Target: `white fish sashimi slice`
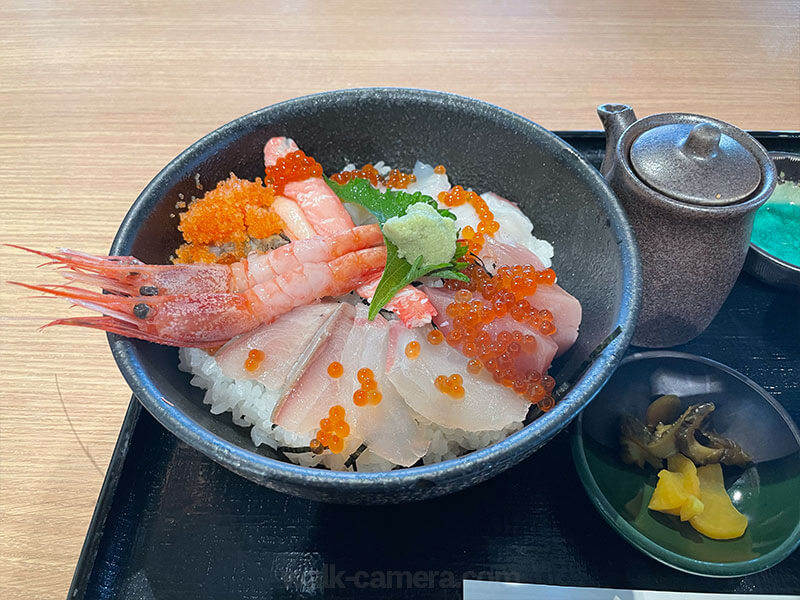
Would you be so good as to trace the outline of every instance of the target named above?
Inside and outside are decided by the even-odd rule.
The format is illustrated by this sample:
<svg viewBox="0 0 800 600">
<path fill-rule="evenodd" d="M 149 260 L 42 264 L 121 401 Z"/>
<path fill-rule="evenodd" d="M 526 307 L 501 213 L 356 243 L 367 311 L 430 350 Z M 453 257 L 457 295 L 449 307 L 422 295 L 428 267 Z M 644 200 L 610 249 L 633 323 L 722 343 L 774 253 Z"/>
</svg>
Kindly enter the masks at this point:
<svg viewBox="0 0 800 600">
<path fill-rule="evenodd" d="M 351 428 L 351 437 L 361 438 L 372 452 L 396 464 L 410 466 L 417 462 L 427 451 L 430 441 L 424 433 L 407 405 L 391 384 L 385 374 L 390 330 L 389 323 L 379 315 L 374 321 L 367 321 L 367 306 L 361 305 L 356 308 L 356 318 L 345 345 L 342 361 L 345 373 L 341 387 L 340 402 L 345 408 L 346 418 Z M 356 373 L 362 368 L 371 368 L 382 396 L 380 404 L 358 407 L 353 402 L 353 393 L 360 388 Z"/>
<path fill-rule="evenodd" d="M 295 385 L 289 392 L 276 406 L 271 419 L 276 424 L 296 433 L 303 434 L 319 428 L 319 421 L 328 415 L 329 409 L 340 401 L 341 393 L 341 378 L 331 377 L 328 373 L 328 366 L 335 361 L 340 362 L 347 339 L 352 328 L 355 311 L 351 304 L 341 304 L 342 308 L 330 321 L 330 334 L 318 350 Z"/>
<path fill-rule="evenodd" d="M 441 426 L 469 431 L 498 431 L 512 424 L 523 421 L 531 404 L 507 388 L 497 384 L 486 375 L 485 371 L 476 377 L 466 371 L 467 359 L 446 344 L 433 346 L 424 339 L 429 328 L 406 329 L 398 325 L 394 325 L 395 348 L 394 359 L 389 365 L 388 378 L 411 408 L 424 417 Z M 466 395 L 461 399 L 455 399 L 437 390 L 434 383 L 436 376 L 461 374 Z M 407 358 L 403 350 L 410 341 L 417 341 L 422 348 L 417 359 Z"/>
<path fill-rule="evenodd" d="M 531 305 L 540 310 L 547 309 L 554 315 L 554 323 L 557 332 L 551 336 L 558 346 L 558 355 L 563 354 L 577 340 L 579 327 L 582 319 L 582 308 L 580 302 L 557 284 L 550 285 L 539 285 L 535 293 L 527 298 Z M 533 264 L 537 269 L 542 268 L 535 262 L 538 257 L 527 248 L 501 243 L 495 241 L 488 241 L 484 250 L 496 266 L 524 264 Z"/>
<path fill-rule="evenodd" d="M 494 219 L 501 225 L 494 238 L 499 242 L 522 246 L 535 253 L 545 267 L 550 267 L 554 251 L 552 245 L 548 242 L 533 236 L 533 225 L 531 221 L 519 208 L 516 204 L 492 192 L 488 192 L 481 195 L 494 215 Z"/>
<path fill-rule="evenodd" d="M 509 316 L 491 321 L 486 327 L 486 331 L 495 336 L 502 331 L 520 331 L 523 335 L 527 334 L 534 335 L 538 344 L 533 352 L 522 353 L 515 361 L 517 368 L 526 373 L 533 371 L 543 374 L 547 371 L 558 350 L 558 346 L 553 336 L 546 336 L 528 324 L 518 322 Z M 454 292 L 441 288 L 423 288 L 439 314 L 434 320 L 436 324 L 445 335 L 451 330 L 451 324 L 446 313 L 446 307 L 454 301 Z"/>
<path fill-rule="evenodd" d="M 336 314 L 343 309 L 341 303 L 322 303 L 298 307 L 280 317 L 272 323 L 259 327 L 251 332 L 239 336 L 226 343 L 214 357 L 224 374 L 234 379 L 253 379 L 258 381 L 269 391 L 281 398 L 291 389 L 317 350 L 330 334 L 330 326 Z M 249 352 L 254 349 L 263 351 L 266 355 L 255 371 L 249 371 L 245 367 Z"/>
</svg>

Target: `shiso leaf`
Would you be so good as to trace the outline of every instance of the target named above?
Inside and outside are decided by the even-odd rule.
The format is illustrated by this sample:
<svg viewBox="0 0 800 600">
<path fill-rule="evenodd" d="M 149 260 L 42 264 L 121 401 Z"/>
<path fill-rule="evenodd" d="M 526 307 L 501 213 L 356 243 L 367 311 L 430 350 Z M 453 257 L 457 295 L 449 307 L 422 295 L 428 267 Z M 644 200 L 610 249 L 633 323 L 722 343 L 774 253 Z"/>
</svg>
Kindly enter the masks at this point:
<svg viewBox="0 0 800 600">
<path fill-rule="evenodd" d="M 332 180 L 326 178 L 326 182 L 342 201 L 358 204 L 370 211 L 379 221 L 382 226 L 389 218 L 403 216 L 411 205 L 419 203 L 425 203 L 430 205 L 438 211 L 442 216 L 455 220 L 455 215 L 447 209 L 440 209 L 434 199 L 419 192 L 410 194 L 401 190 L 386 190 L 382 192 L 372 186 L 368 179 L 354 178 L 346 184 L 339 184 Z"/>
</svg>

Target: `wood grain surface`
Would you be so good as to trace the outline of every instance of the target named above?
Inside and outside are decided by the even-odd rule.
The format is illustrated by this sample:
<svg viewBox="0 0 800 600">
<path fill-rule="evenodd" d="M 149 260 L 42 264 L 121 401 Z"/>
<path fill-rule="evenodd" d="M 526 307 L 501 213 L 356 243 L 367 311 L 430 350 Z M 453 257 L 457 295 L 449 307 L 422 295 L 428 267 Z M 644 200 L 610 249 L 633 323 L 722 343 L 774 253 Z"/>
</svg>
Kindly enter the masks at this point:
<svg viewBox="0 0 800 600">
<path fill-rule="evenodd" d="M 336 88 L 374 85 L 410 86 L 446 90 L 488 100 L 525 115 L 551 129 L 599 128 L 594 106 L 611 100 L 631 103 L 640 115 L 675 110 L 708 114 L 750 129 L 800 129 L 800 5 L 791 0 L 754 2 L 519 2 L 328 2 L 87 2 L 71 8 L 66 3 L 2 0 L 0 14 L 0 241 L 47 249 L 64 246 L 101 254 L 108 250 L 120 220 L 141 189 L 180 150 L 218 126 L 249 111 L 290 97 Z M 22 290 L 2 283 L 0 291 L 0 595 L 5 598 L 60 598 L 66 591 L 130 395 L 114 364 L 103 334 L 66 328 L 36 331 L 51 318 L 71 314 L 62 302 L 31 298 Z M 42 260 L 2 246 L 0 254 L 1 280 L 53 281 L 53 273 L 34 269 Z"/>
</svg>

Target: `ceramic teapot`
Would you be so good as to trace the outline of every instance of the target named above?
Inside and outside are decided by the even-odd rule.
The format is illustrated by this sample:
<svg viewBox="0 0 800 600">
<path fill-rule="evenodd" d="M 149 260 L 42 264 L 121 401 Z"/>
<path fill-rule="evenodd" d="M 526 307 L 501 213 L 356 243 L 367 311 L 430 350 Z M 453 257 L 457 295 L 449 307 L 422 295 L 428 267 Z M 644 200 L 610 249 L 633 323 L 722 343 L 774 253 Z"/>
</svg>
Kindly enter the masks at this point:
<svg viewBox="0 0 800 600">
<path fill-rule="evenodd" d="M 630 106 L 622 104 L 604 104 L 598 107 L 598 114 L 606 132 L 606 148 L 601 170 L 626 211 L 640 250 L 643 276 L 642 304 L 632 344 L 649 347 L 670 347 L 688 342 L 704 330 L 718 312 L 739 275 L 748 249 L 755 212 L 767 199 L 776 185 L 775 168 L 765 149 L 750 135 L 730 124 L 704 116 L 680 113 L 655 114 L 638 120 Z"/>
</svg>

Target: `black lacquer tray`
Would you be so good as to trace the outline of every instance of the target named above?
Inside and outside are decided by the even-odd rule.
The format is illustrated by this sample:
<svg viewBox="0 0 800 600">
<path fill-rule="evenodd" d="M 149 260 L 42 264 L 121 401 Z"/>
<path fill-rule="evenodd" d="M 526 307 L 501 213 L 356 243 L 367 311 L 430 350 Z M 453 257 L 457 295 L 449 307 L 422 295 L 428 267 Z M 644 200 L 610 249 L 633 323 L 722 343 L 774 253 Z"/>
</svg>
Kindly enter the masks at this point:
<svg viewBox="0 0 800 600">
<path fill-rule="evenodd" d="M 67 598 L 71 599 L 174 599 L 393 598 L 460 598 L 464 578 L 580 586 L 727 593 L 800 594 L 800 550 L 769 571 L 742 578 L 712 579 L 681 573 L 650 559 L 621 539 L 593 508 L 575 473 L 566 430 L 522 464 L 487 482 L 457 494 L 420 503 L 372 507 L 328 505 L 291 497 L 260 487 L 224 469 L 167 432 L 133 399 L 127 412 Z M 800 296 L 765 286 L 743 273 L 718 316 L 700 337 L 677 349 L 726 363 L 766 388 L 800 423 Z M 598 167 L 605 149 L 602 132 L 563 132 L 558 134 Z M 800 152 L 800 133 L 753 132 L 769 151 Z"/>
</svg>

